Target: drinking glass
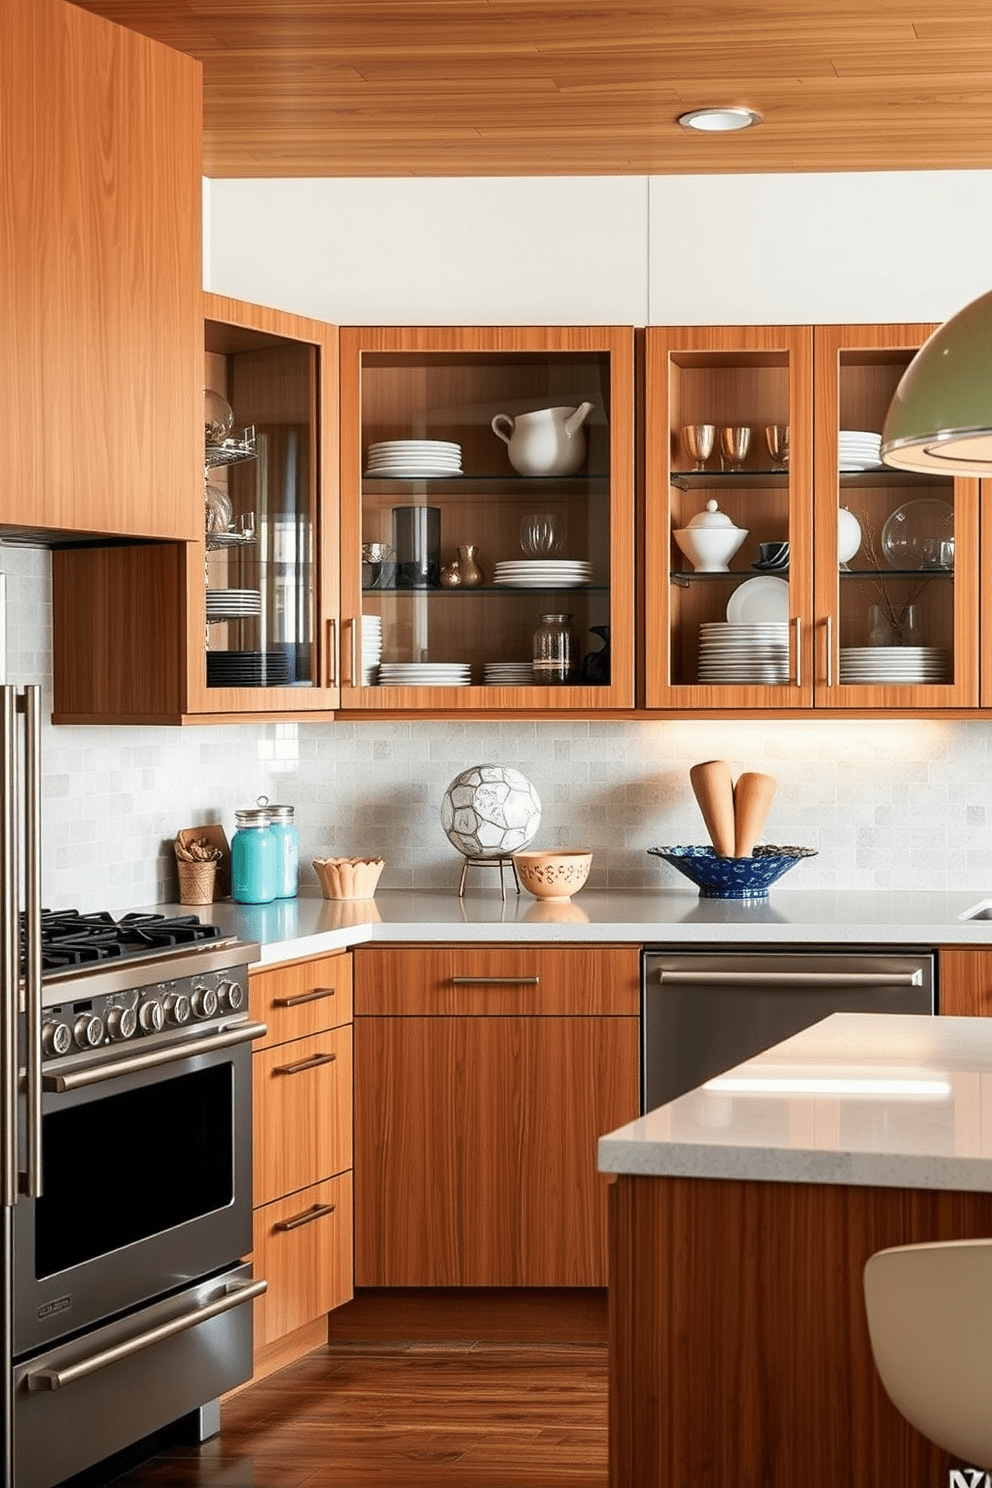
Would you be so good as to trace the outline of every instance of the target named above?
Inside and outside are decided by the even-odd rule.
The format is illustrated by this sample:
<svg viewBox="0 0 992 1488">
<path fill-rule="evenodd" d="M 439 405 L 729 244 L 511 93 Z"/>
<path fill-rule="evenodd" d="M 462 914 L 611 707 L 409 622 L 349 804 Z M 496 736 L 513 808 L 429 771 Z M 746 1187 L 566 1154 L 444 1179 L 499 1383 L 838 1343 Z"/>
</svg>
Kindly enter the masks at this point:
<svg viewBox="0 0 992 1488">
<path fill-rule="evenodd" d="M 720 444 L 722 468 L 734 472 L 740 471 L 746 459 L 750 444 L 751 430 L 749 426 L 725 426 L 720 428 Z"/>
<path fill-rule="evenodd" d="M 694 470 L 698 472 L 704 470 L 707 462 L 714 449 L 716 433 L 715 426 L 707 424 L 684 425 L 681 431 L 682 441 L 687 454 L 694 462 Z"/>
<path fill-rule="evenodd" d="M 551 557 L 560 553 L 563 545 L 563 538 L 557 518 L 550 514 L 533 514 L 524 517 L 520 524 L 520 545 L 526 556 L 533 558 Z"/>
<path fill-rule="evenodd" d="M 789 459 L 789 426 L 783 426 L 774 425 L 764 427 L 764 435 L 768 451 L 774 467 L 779 470 L 783 470 L 788 467 Z"/>
</svg>

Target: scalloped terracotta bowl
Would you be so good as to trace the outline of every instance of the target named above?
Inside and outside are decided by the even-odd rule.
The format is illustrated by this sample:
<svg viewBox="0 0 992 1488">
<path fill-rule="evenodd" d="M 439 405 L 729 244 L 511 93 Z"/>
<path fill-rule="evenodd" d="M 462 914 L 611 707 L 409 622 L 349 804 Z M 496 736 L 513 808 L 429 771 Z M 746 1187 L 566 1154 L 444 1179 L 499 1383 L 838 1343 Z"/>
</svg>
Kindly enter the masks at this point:
<svg viewBox="0 0 992 1488">
<path fill-rule="evenodd" d="M 312 865 L 316 871 L 324 899 L 353 900 L 371 899 L 374 895 L 384 864 L 384 859 L 342 858 L 312 859 Z"/>
<path fill-rule="evenodd" d="M 592 852 L 587 850 L 514 853 L 512 857 L 521 883 L 537 899 L 552 903 L 566 902 L 586 883 L 592 862 Z"/>
</svg>

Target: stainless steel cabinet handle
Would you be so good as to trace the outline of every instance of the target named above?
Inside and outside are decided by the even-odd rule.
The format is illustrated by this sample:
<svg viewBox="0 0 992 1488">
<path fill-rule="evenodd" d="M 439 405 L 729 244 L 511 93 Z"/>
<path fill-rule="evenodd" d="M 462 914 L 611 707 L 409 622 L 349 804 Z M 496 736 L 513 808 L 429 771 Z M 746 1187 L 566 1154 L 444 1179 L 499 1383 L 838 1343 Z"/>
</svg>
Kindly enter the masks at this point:
<svg viewBox="0 0 992 1488">
<path fill-rule="evenodd" d="M 306 1225 L 335 1212 L 337 1207 L 333 1204 L 326 1204 L 322 1205 L 316 1205 L 304 1212 L 291 1218 L 273 1223 L 273 1229 L 279 1231 L 291 1231 Z"/>
<path fill-rule="evenodd" d="M 338 670 L 337 645 L 337 619 L 331 618 L 327 624 L 328 636 L 327 649 L 328 653 L 327 686 L 333 687 L 337 686 Z"/>
<path fill-rule="evenodd" d="M 833 687 L 833 663 L 832 640 L 832 616 L 827 615 L 824 622 L 826 649 L 826 686 Z"/>
<path fill-rule="evenodd" d="M 338 993 L 336 988 L 330 988 L 318 988 L 303 994 L 272 999 L 272 1007 L 287 1008 L 334 996 Z"/>
<path fill-rule="evenodd" d="M 795 632 L 794 686 L 799 689 L 802 685 L 802 618 L 797 616 L 793 621 Z"/>
<path fill-rule="evenodd" d="M 313 1069 L 332 1062 L 336 1061 L 336 1054 L 332 1053 L 318 1054 L 317 1055 L 290 1065 L 274 1066 L 273 1073 L 291 1075 Z"/>
<path fill-rule="evenodd" d="M 25 1378 L 29 1391 L 58 1390 L 90 1376 L 111 1365 L 128 1358 L 145 1349 L 246 1303 L 267 1290 L 268 1281 L 260 1280 L 228 1283 L 225 1293 L 219 1298 L 121 1343 L 101 1351 L 64 1368 L 42 1368 L 28 1373 Z"/>
<path fill-rule="evenodd" d="M 264 1036 L 269 1031 L 266 1024 L 242 1023 L 215 1035 L 208 1035 L 198 1040 L 183 1041 L 164 1049 L 155 1050 L 77 1071 L 71 1070 L 62 1073 L 45 1075 L 42 1081 L 44 1090 L 63 1093 L 171 1063 L 177 1063 L 192 1057 L 213 1052 Z"/>
<path fill-rule="evenodd" d="M 541 977 L 535 975 L 531 976 L 495 976 L 487 977 L 483 976 L 475 977 L 456 976 L 451 978 L 451 984 L 456 986 L 463 985 L 539 985 Z"/>
<path fill-rule="evenodd" d="M 829 972 L 691 971 L 658 971 L 658 981 L 668 986 L 734 986 L 777 985 L 799 988 L 838 987 L 866 989 L 889 986 L 919 986 L 923 985 L 922 970 L 894 973 Z"/>
</svg>

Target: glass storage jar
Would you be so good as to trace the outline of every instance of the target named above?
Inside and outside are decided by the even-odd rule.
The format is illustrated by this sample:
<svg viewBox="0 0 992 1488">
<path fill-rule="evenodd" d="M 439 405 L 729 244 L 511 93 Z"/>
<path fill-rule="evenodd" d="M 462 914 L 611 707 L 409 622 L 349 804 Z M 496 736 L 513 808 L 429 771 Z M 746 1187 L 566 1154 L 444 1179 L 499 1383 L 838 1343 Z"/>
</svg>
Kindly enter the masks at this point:
<svg viewBox="0 0 992 1488">
<path fill-rule="evenodd" d="M 231 846 L 232 868 L 231 876 L 232 898 L 238 902 L 250 904 L 270 903 L 278 897 L 278 853 L 276 839 L 272 832 L 268 810 L 256 807 L 239 810 L 235 813 L 236 827 Z"/>
<path fill-rule="evenodd" d="M 299 852 L 299 834 L 294 820 L 295 808 L 289 805 L 272 805 L 265 796 L 257 798 L 259 807 L 267 812 L 270 819 L 270 828 L 277 846 L 277 883 L 276 898 L 295 898 L 298 891 Z"/>
<path fill-rule="evenodd" d="M 533 634 L 532 665 L 533 680 L 535 685 L 557 685 L 566 684 L 574 680 L 575 650 L 571 628 L 572 614 L 553 613 L 542 615 L 540 624 Z"/>
</svg>

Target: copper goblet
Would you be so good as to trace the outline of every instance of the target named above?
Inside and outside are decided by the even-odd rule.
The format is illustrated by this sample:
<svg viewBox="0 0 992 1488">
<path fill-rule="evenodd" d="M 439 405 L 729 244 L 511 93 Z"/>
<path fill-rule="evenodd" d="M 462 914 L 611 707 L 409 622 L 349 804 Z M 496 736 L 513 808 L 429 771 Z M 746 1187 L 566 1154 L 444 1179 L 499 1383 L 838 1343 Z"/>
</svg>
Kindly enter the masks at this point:
<svg viewBox="0 0 992 1488">
<path fill-rule="evenodd" d="M 788 467 L 789 459 L 789 426 L 772 425 L 764 428 L 765 442 L 774 467 L 778 470 L 783 470 Z"/>
<path fill-rule="evenodd" d="M 751 430 L 749 426 L 725 426 L 720 428 L 720 444 L 722 468 L 734 472 L 740 471 L 746 459 L 750 444 Z"/>
<path fill-rule="evenodd" d="M 714 449 L 716 433 L 715 426 L 708 424 L 693 424 L 682 427 L 681 434 L 683 444 L 687 454 L 694 462 L 694 470 L 698 472 L 704 470 L 707 462 Z"/>
</svg>

